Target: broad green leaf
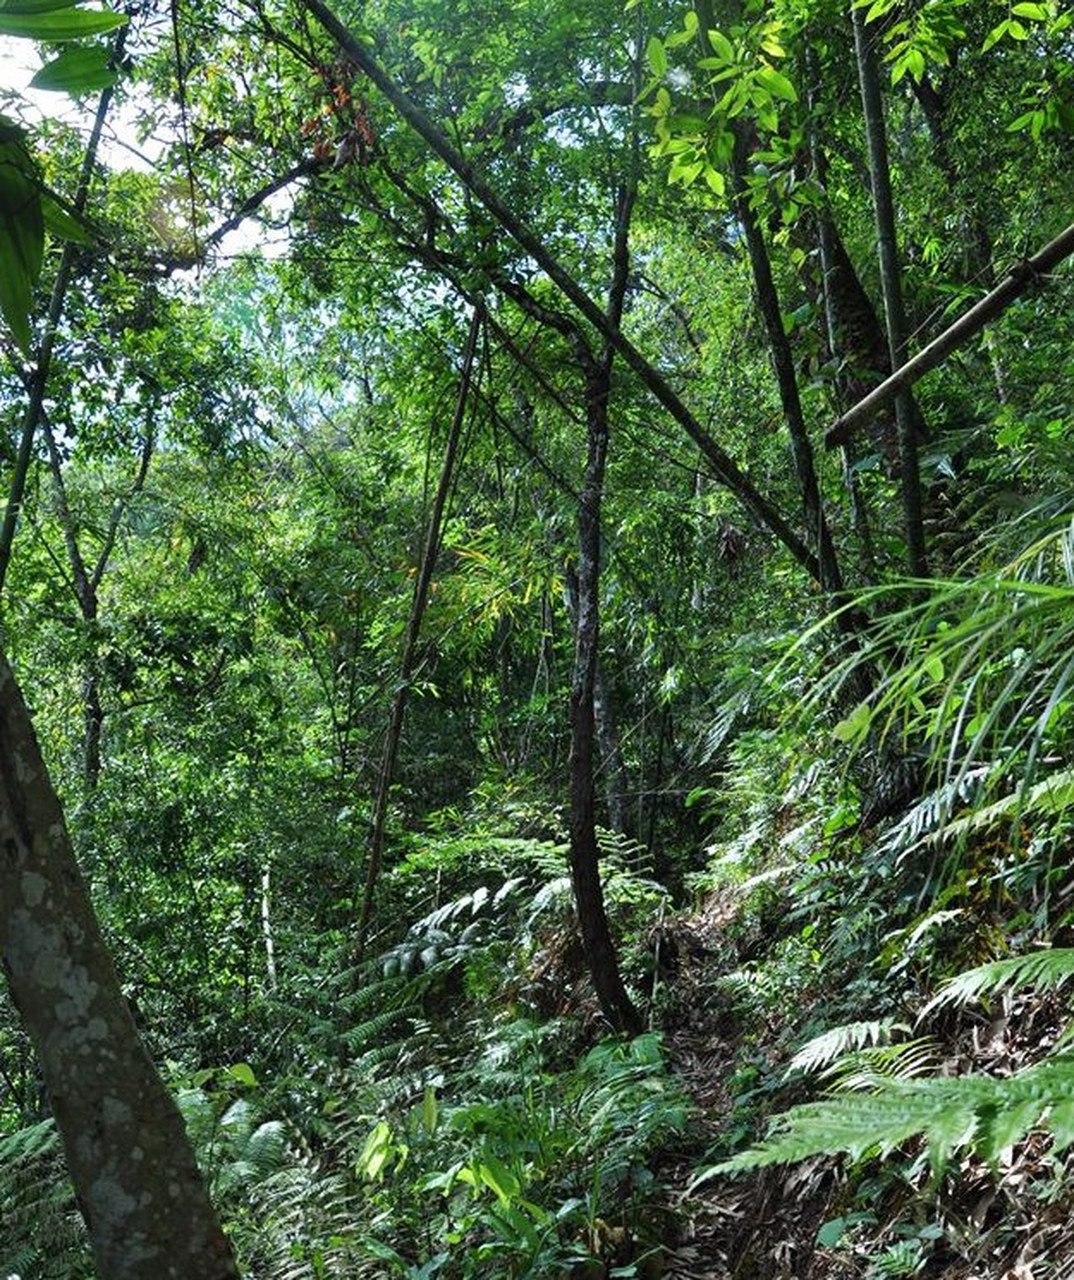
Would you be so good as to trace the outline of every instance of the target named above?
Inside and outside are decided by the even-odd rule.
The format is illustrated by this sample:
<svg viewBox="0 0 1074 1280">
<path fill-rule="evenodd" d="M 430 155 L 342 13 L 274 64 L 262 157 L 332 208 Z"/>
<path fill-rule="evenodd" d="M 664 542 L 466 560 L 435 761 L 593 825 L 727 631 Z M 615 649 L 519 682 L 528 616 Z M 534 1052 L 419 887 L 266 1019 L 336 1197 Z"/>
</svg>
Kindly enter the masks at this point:
<svg viewBox="0 0 1074 1280">
<path fill-rule="evenodd" d="M 125 15 L 103 11 L 91 11 L 68 7 L 63 9 L 33 14 L 20 14 L 0 9 L 0 35 L 29 38 L 45 41 L 61 41 L 77 39 L 113 30 L 129 21 Z"/>
<path fill-rule="evenodd" d="M 73 0 L 0 0 L 0 13 L 29 15 L 70 8 L 74 7 Z"/>
<path fill-rule="evenodd" d="M 726 184 L 724 176 L 719 170 L 710 165 L 706 167 L 704 175 L 705 180 L 709 187 L 717 197 L 722 198 L 725 194 L 726 188 Z"/>
<path fill-rule="evenodd" d="M 668 62 L 665 48 L 663 43 L 657 36 L 651 36 L 648 41 L 646 51 L 647 60 L 654 75 L 661 78 L 666 75 L 668 68 Z"/>
<path fill-rule="evenodd" d="M 235 1081 L 243 1085 L 254 1088 L 257 1084 L 257 1079 L 252 1069 L 246 1062 L 235 1064 L 227 1069 L 226 1074 Z"/>
<path fill-rule="evenodd" d="M 704 160 L 685 161 L 678 159 L 672 163 L 669 172 L 669 181 L 673 183 L 679 183 L 688 188 L 701 174 L 705 167 Z"/>
<path fill-rule="evenodd" d="M 65 51 L 38 71 L 30 82 L 32 88 L 75 94 L 103 89 L 115 83 L 118 77 L 109 64 L 109 51 L 100 47 L 77 47 Z"/>
<path fill-rule="evenodd" d="M 930 655 L 925 660 L 923 664 L 925 672 L 934 683 L 940 683 L 944 678 L 945 671 L 942 659 L 937 655 Z"/>
<path fill-rule="evenodd" d="M 1014 5 L 1011 11 L 1015 16 L 1026 18 L 1037 21 L 1046 21 L 1048 17 L 1048 9 L 1044 4 L 1022 2 Z"/>
<path fill-rule="evenodd" d="M 1013 120 L 1007 125 L 1007 131 L 1012 132 L 1021 131 L 1030 125 L 1039 112 L 1035 110 L 1024 113 Z M 1002 440 L 998 443 L 1004 443 Z"/>
<path fill-rule="evenodd" d="M 382 1173 L 392 1151 L 391 1129 L 384 1120 L 378 1122 L 367 1138 L 357 1162 L 357 1172 L 372 1181 L 377 1180 Z"/>
<path fill-rule="evenodd" d="M 1004 20 L 991 29 L 984 41 L 982 47 L 982 51 L 986 52 L 1007 34 L 1010 24 L 1009 20 Z"/>
<path fill-rule="evenodd" d="M 520 1194 L 521 1187 L 517 1177 L 495 1156 L 490 1152 L 485 1154 L 477 1169 L 479 1177 L 495 1194 L 502 1204 L 507 1205 Z"/>
<path fill-rule="evenodd" d="M 845 743 L 855 742 L 861 739 L 868 729 L 871 718 L 871 713 L 868 705 L 864 702 L 858 704 L 851 714 L 839 722 L 833 730 L 833 736 L 837 741 Z"/>
<path fill-rule="evenodd" d="M 0 145 L 0 309 L 21 351 L 28 355 L 31 338 L 29 317 L 33 287 L 40 272 L 43 257 L 44 223 L 40 191 L 34 175 L 31 159 L 22 140 L 21 132 L 4 119 Z"/>
<path fill-rule="evenodd" d="M 756 80 L 775 98 L 790 102 L 797 102 L 797 93 L 791 81 L 784 75 L 773 67 L 763 66 L 756 73 Z"/>
<path fill-rule="evenodd" d="M 735 59 L 734 47 L 728 37 L 718 30 L 709 30 L 708 35 L 710 44 L 715 55 L 725 63 L 732 63 Z"/>
<path fill-rule="evenodd" d="M 699 29 L 698 15 L 691 9 L 685 15 L 683 29 L 669 36 L 665 43 L 667 48 L 678 47 L 688 43 L 696 37 Z"/>
<path fill-rule="evenodd" d="M 83 222 L 70 213 L 47 190 L 42 193 L 42 209 L 45 225 L 49 232 L 58 238 L 68 240 L 80 245 L 88 245 L 93 242 L 92 237 Z"/>
</svg>

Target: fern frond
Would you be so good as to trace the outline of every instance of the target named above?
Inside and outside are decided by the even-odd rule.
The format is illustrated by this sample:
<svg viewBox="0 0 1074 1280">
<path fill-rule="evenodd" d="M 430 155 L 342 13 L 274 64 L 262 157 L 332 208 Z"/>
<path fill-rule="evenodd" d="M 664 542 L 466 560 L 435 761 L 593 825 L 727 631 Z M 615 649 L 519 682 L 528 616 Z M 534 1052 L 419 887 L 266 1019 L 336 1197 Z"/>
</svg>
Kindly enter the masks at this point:
<svg viewBox="0 0 1074 1280">
<path fill-rule="evenodd" d="M 956 1149 L 971 1147 L 992 1162 L 1034 1127 L 1050 1128 L 1057 1152 L 1074 1142 L 1074 1054 L 1055 1055 L 1008 1078 L 968 1075 L 962 1077 L 888 1081 L 872 1094 L 845 1094 L 794 1108 L 777 1118 L 775 1132 L 761 1144 L 699 1172 L 690 1186 L 695 1187 L 712 1178 L 776 1164 L 793 1163 L 820 1155 L 846 1154 L 857 1161 L 871 1154 L 885 1156 L 912 1138 L 922 1135 L 930 1166 L 939 1175 Z"/>
<path fill-rule="evenodd" d="M 1051 948 L 977 966 L 950 979 L 920 1012 L 919 1021 L 940 1008 L 965 1004 L 1016 988 L 1030 986 L 1040 990 L 1055 989 L 1065 984 L 1074 974 L 1074 948 Z"/>
<path fill-rule="evenodd" d="M 848 1054 L 872 1045 L 879 1045 L 889 1040 L 893 1031 L 909 1031 L 907 1026 L 890 1017 L 885 1019 L 855 1022 L 838 1026 L 811 1039 L 796 1052 L 787 1069 L 786 1076 L 798 1071 L 810 1074 L 823 1070 Z"/>
<path fill-rule="evenodd" d="M 59 1151 L 59 1137 L 53 1120 L 49 1119 L 19 1129 L 10 1134 L 0 1138 L 0 1167 L 9 1167 L 21 1161 L 26 1161 L 54 1154 Z"/>
<path fill-rule="evenodd" d="M 834 1079 L 834 1087 L 840 1091 L 853 1091 L 874 1090 L 892 1079 L 904 1080 L 922 1076 L 936 1066 L 938 1044 L 932 1037 L 923 1037 L 894 1044 L 872 1046 L 853 1053 L 830 1067 L 824 1077 Z"/>
</svg>

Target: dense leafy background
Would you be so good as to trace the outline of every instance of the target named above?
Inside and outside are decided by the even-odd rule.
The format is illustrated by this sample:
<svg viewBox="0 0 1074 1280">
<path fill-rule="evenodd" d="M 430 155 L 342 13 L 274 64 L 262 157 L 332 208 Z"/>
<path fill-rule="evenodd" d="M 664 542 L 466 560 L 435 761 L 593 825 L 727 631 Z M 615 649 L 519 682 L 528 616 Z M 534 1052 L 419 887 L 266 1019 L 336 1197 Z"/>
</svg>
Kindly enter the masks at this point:
<svg viewBox="0 0 1074 1280">
<path fill-rule="evenodd" d="M 67 108 L 42 121 L 12 97 L 0 133 L 0 302 L 7 325 L 0 379 L 0 481 L 12 483 L 35 379 L 46 378 L 3 601 L 3 642 L 26 691 L 96 904 L 144 1037 L 168 1073 L 248 1275 L 282 1277 L 1055 1275 L 1068 1256 L 1070 1084 L 1062 984 L 1069 972 L 1074 428 L 1070 267 L 1061 265 L 915 389 L 930 579 L 909 582 L 892 424 L 883 418 L 837 451 L 822 448 L 823 431 L 886 370 L 866 146 L 849 10 L 828 0 L 702 5 L 385 0 L 337 10 L 361 42 L 600 307 L 613 280 L 617 201 L 633 189 L 623 331 L 707 435 L 805 545 L 818 532 L 801 484 L 807 451 L 848 595 L 824 593 L 728 476 L 618 359 L 612 367 L 603 503 L 596 773 L 604 886 L 621 971 L 646 1030 L 609 1036 L 578 943 L 568 868 L 570 698 L 579 568 L 577 521 L 591 415 L 584 376 L 603 339 L 297 3 L 141 5 L 116 69 L 104 44 L 47 45 L 45 73 L 90 112 L 118 74 L 105 139 L 78 200 L 87 133 Z M 881 70 L 910 344 L 917 348 L 1071 220 L 1071 16 L 1063 5 L 880 0 L 864 8 Z M 88 1257 L 28 1045 L 9 1006 L 0 1007 L 0 1272 L 88 1276 Z M 388 798 L 385 856 L 365 947 L 356 939 L 385 734 L 474 305 L 486 310 Z M 773 368 L 747 218 L 767 255 L 805 427 L 796 437 Z M 76 37 L 113 27 L 104 12 L 60 7 Z M 793 1174 L 739 1172 L 822 1157 Z"/>
</svg>

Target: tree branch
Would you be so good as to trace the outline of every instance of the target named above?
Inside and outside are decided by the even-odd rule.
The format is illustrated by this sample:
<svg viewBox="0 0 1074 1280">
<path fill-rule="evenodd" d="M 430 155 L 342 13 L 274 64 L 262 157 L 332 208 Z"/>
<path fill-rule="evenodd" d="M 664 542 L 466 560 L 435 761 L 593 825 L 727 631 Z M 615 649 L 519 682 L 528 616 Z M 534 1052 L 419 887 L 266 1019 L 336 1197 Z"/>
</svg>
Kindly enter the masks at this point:
<svg viewBox="0 0 1074 1280">
<path fill-rule="evenodd" d="M 834 423 L 825 434 L 824 443 L 829 449 L 847 441 L 854 430 L 866 423 L 902 390 L 910 386 L 944 361 L 946 357 L 974 336 L 1016 299 L 1044 282 L 1048 272 L 1074 252 L 1074 223 L 1032 256 L 1016 264 L 994 289 Z"/>
</svg>

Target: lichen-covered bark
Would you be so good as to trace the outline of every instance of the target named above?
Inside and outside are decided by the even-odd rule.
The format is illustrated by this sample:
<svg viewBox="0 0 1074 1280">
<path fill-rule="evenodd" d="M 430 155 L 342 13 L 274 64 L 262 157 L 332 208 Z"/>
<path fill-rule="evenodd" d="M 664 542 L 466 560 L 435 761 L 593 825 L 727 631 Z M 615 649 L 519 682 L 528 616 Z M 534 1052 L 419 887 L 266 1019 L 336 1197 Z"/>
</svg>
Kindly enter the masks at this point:
<svg viewBox="0 0 1074 1280">
<path fill-rule="evenodd" d="M 232 1252 L 212 1209 L 178 1112 L 141 1043 L 94 916 L 85 885 L 75 861 L 62 814 L 38 749 L 27 710 L 8 663 L 0 652 L 0 956 L 12 996 L 36 1049 L 79 1202 L 89 1230 L 100 1280 L 226 1280 L 239 1276 Z"/>
</svg>

